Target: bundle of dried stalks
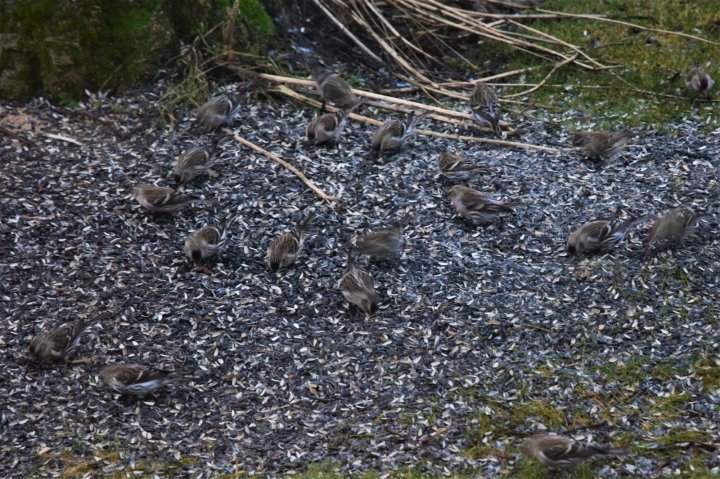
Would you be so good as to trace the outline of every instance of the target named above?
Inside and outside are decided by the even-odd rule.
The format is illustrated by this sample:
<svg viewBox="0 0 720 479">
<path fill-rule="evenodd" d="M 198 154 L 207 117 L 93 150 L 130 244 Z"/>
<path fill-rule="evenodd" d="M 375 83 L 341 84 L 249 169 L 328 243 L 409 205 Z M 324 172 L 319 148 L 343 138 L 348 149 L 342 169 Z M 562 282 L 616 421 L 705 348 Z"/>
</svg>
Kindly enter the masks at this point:
<svg viewBox="0 0 720 479">
<path fill-rule="evenodd" d="M 434 92 L 456 97 L 457 93 L 443 86 L 432 74 L 433 70 L 445 71 L 438 58 L 437 51 L 450 52 L 472 70 L 479 71 L 478 67 L 460 53 L 445 38 L 476 36 L 487 41 L 502 43 L 561 65 L 573 63 L 585 69 L 596 70 L 608 68 L 576 46 L 555 37 L 523 24 L 520 20 L 539 16 L 517 13 L 522 6 L 520 2 L 493 0 L 492 5 L 515 9 L 516 13 L 485 13 L 437 0 L 313 0 L 323 13 L 354 43 L 373 61 L 381 61 L 377 52 L 381 52 L 385 61 L 404 73 L 408 81 L 423 89 L 427 88 Z M 545 17 L 552 14 L 544 13 Z"/>
</svg>

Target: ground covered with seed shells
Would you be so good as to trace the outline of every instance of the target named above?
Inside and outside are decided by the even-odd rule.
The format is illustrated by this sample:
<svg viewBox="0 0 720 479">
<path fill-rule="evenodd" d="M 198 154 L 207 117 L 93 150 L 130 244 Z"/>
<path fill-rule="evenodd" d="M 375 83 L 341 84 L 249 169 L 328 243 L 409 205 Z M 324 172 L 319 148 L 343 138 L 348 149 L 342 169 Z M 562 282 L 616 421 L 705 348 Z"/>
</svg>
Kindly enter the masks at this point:
<svg viewBox="0 0 720 479">
<path fill-rule="evenodd" d="M 371 127 L 351 122 L 338 147 L 307 147 L 302 142 L 305 126 L 316 112 L 270 102 L 248 101 L 232 131 L 291 162 L 338 202 L 327 204 L 284 168 L 232 140 L 222 143 L 213 176 L 180 187 L 207 200 L 170 217 L 153 217 L 129 196 L 137 183 L 169 185 L 173 159 L 188 147 L 209 145 L 212 137 L 193 129 L 180 134 L 157 122 L 155 91 L 117 97 L 93 97 L 72 112 L 39 99 L 26 105 L 0 104 L 0 126 L 15 134 L 0 143 L 0 271 L 1 283 L 0 469 L 5 477 L 130 472 L 172 476 L 237 472 L 280 475 L 324 460 L 346 474 L 372 470 L 385 473 L 404 466 L 421 473 L 507 477 L 525 468 L 518 446 L 526 434 L 547 430 L 630 448 L 628 458 L 591 464 L 591 477 L 645 477 L 699 469 L 717 473 L 720 412 L 717 216 L 700 224 L 681 249 L 644 254 L 645 223 L 612 255 L 568 258 L 563 247 L 569 232 L 587 220 L 657 213 L 680 204 L 717 215 L 719 131 L 702 132 L 703 106 L 688 105 L 688 119 L 665 133 L 634 131 L 633 145 L 600 170 L 571 151 L 556 153 L 491 146 L 421 136 L 382 166 L 365 160 Z M 409 215 L 404 255 L 397 262 L 360 261 L 373 276 L 382 301 L 378 314 L 369 319 L 345 302 L 336 286 L 346 264 L 342 248 L 360 232 L 385 227 Z M 517 212 L 486 227 L 476 227 L 455 215 L 445 195 L 450 184 L 437 176 L 437 154 L 455 149 L 493 171 L 470 181 L 475 188 L 518 202 Z M 68 320 L 115 307 L 131 297 L 135 305 L 87 331 L 70 364 L 53 367 L 32 363 L 25 352 L 33 334 Z M 98 380 L 99 367 L 112 362 L 134 362 L 182 371 L 189 380 L 141 401 L 115 395 Z M 181 252 L 187 233 L 239 212 L 226 249 L 204 269 L 194 269 Z M 270 240 L 291 228 L 309 210 L 316 212 L 305 250 L 294 267 L 272 276 L 263 257 Z M 528 110 L 522 118 L 509 118 L 526 143 L 569 147 L 571 133 L 546 120 L 544 111 Z M 580 112 L 567 112 L 582 130 L 594 124 Z M 427 119 L 421 127 L 452 132 Z M 385 119 L 387 112 L 365 110 L 366 114 Z"/>
</svg>

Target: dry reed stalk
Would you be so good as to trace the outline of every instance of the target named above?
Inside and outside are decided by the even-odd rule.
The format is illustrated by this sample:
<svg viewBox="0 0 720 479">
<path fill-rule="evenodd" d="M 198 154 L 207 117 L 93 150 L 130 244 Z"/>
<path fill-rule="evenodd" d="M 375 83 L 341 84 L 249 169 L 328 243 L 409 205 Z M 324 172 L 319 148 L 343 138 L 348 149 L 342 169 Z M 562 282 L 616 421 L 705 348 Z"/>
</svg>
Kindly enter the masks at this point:
<svg viewBox="0 0 720 479">
<path fill-rule="evenodd" d="M 451 134 L 418 129 L 416 132 L 423 135 L 451 139 L 461 141 L 467 141 L 508 146 L 525 149 L 545 151 L 553 153 L 558 153 L 564 150 L 555 148 L 510 141 Z M 277 91 L 297 100 L 301 101 L 318 108 L 321 104 L 317 101 L 309 98 L 283 85 L 277 87 Z M 375 126 L 381 125 L 384 122 L 355 113 L 351 113 L 348 118 Z"/>
</svg>

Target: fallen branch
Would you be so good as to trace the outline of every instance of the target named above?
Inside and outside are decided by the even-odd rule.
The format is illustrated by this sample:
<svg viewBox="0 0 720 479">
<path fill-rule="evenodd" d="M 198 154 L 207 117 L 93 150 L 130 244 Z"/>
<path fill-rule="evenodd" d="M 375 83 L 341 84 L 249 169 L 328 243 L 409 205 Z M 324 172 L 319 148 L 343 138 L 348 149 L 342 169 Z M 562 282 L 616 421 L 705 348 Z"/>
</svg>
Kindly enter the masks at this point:
<svg viewBox="0 0 720 479">
<path fill-rule="evenodd" d="M 321 190 L 298 169 L 294 166 L 259 146 L 239 136 L 228 129 L 223 129 L 223 132 L 233 138 L 238 142 L 262 154 L 273 161 L 279 164 L 294 174 L 307 186 L 311 189 L 324 201 L 330 202 L 338 199 L 337 198 L 326 194 Z"/>
</svg>

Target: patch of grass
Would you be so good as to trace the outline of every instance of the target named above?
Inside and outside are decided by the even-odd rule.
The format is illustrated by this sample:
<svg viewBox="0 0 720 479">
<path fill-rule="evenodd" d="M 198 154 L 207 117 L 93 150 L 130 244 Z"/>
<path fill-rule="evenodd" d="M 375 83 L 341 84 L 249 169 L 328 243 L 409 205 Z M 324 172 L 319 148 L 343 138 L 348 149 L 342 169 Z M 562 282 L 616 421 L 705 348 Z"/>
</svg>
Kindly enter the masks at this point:
<svg viewBox="0 0 720 479">
<path fill-rule="evenodd" d="M 720 123 L 720 110 L 712 103 L 705 103 L 689 97 L 684 90 L 685 74 L 696 61 L 702 63 L 719 57 L 720 46 L 676 35 L 641 30 L 627 25 L 584 19 L 563 18 L 534 21 L 530 26 L 580 47 L 600 63 L 619 67 L 606 70 L 592 71 L 576 66 L 565 66 L 556 71 L 543 88 L 532 94 L 529 100 L 556 111 L 571 109 L 584 114 L 589 127 L 604 129 L 651 125 L 662 127 L 665 122 L 691 116 L 703 121 L 708 129 L 717 128 Z M 600 14 L 646 27 L 687 33 L 715 42 L 720 41 L 720 2 L 687 2 L 683 0 L 639 0 L 631 2 L 582 0 L 546 0 L 541 8 L 569 13 Z M 545 66 L 508 82 L 537 83 L 551 70 L 552 64 L 535 56 L 505 47 L 483 49 L 474 60 L 476 64 L 495 64 L 498 70 L 505 71 L 540 65 Z M 706 67 L 713 78 L 720 78 L 720 67 L 715 63 Z M 506 87 L 502 94 L 519 92 L 529 87 Z M 575 123 L 577 119 L 562 120 Z"/>
<path fill-rule="evenodd" d="M 618 382 L 624 385 L 632 386 L 642 381 L 646 376 L 646 372 L 644 371 L 645 361 L 642 359 L 635 359 L 624 364 L 620 363 L 605 363 L 599 366 L 598 369 L 602 374 L 606 382 Z"/>
<path fill-rule="evenodd" d="M 686 442 L 704 442 L 711 441 L 712 437 L 709 433 L 692 429 L 680 428 L 675 428 L 665 433 L 656 440 L 659 444 L 665 445 L 669 445 Z"/>
<path fill-rule="evenodd" d="M 703 392 L 709 392 L 720 388 L 720 356 L 713 355 L 701 358 L 697 360 L 693 363 L 693 372 L 700 380 L 702 384 L 702 388 Z"/>
<path fill-rule="evenodd" d="M 663 420 L 669 420 L 680 416 L 689 398 L 687 394 L 683 392 L 684 393 L 671 394 L 666 397 L 655 400 L 654 405 L 650 408 L 650 412 L 658 416 Z"/>
</svg>

